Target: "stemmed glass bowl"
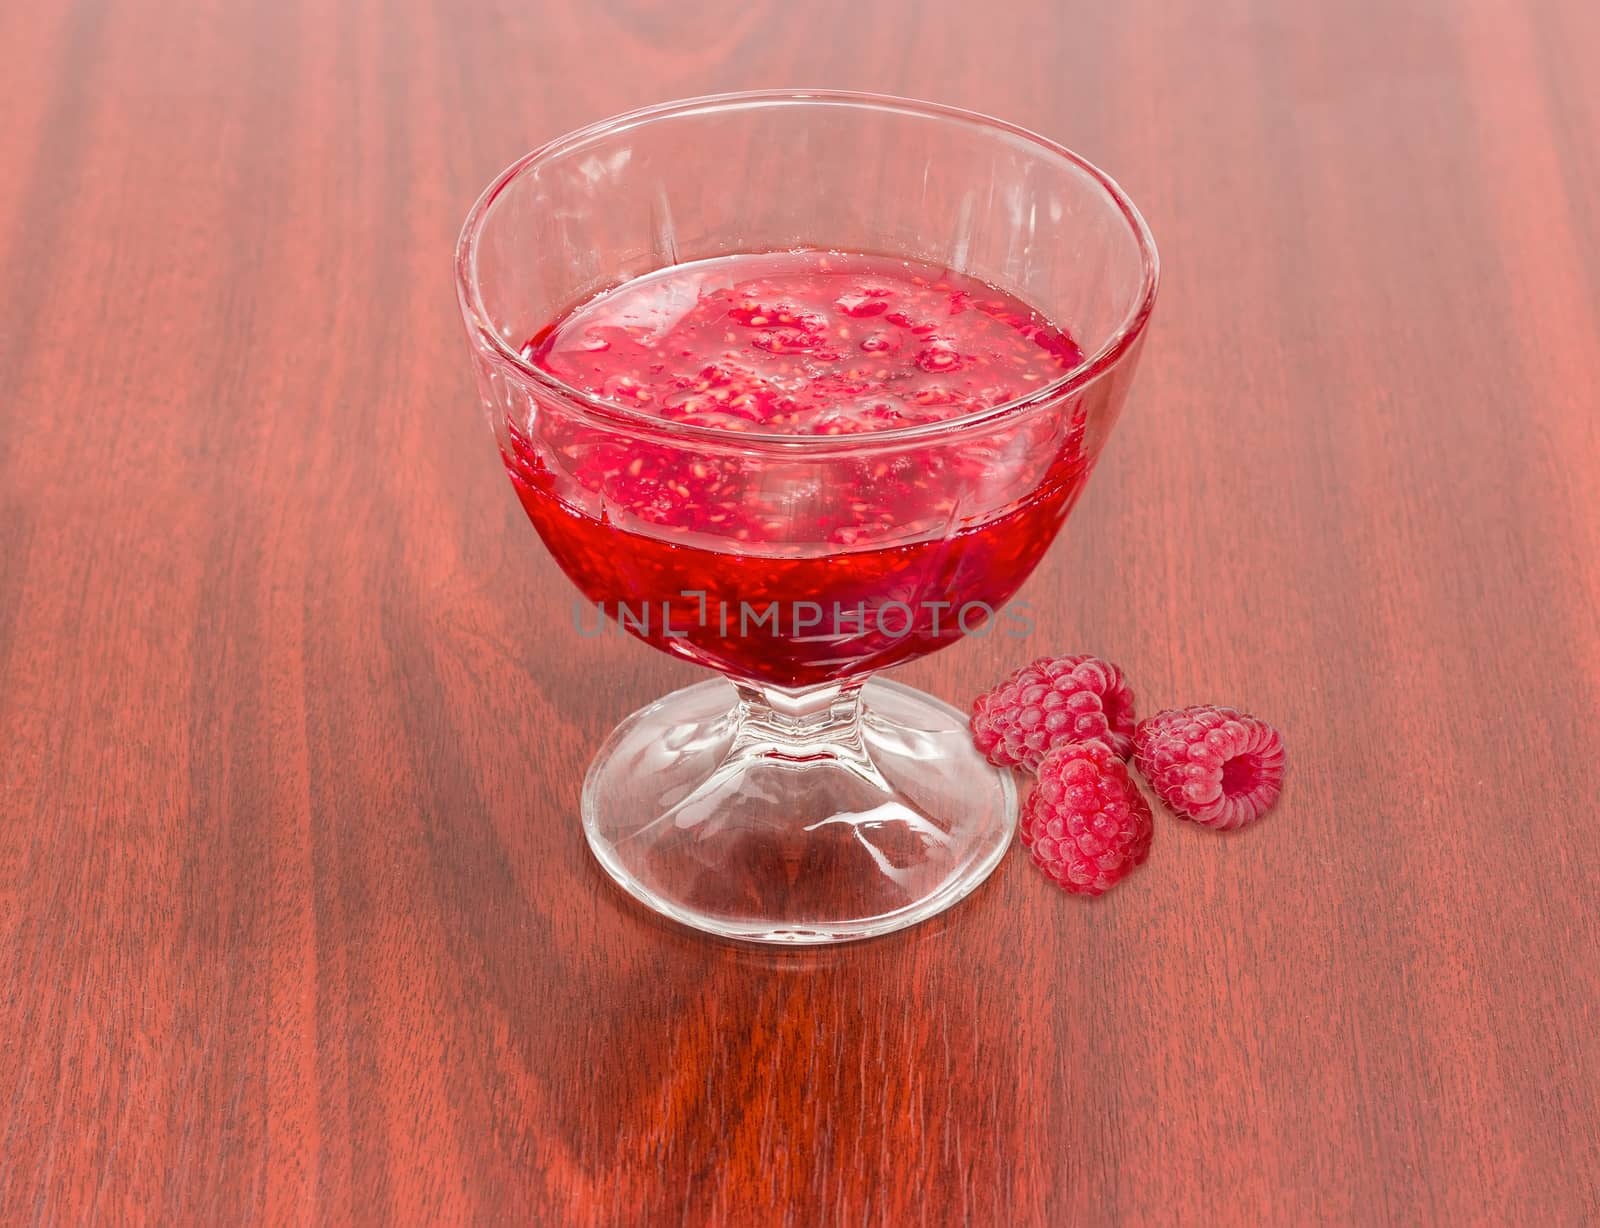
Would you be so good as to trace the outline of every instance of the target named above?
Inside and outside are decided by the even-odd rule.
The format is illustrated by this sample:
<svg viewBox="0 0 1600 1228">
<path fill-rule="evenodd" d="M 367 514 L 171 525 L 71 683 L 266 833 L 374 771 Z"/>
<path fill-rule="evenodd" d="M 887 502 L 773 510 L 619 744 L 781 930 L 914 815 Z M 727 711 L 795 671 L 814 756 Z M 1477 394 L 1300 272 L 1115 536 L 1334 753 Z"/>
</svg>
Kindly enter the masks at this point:
<svg viewBox="0 0 1600 1228">
<path fill-rule="evenodd" d="M 582 789 L 582 822 L 593 852 L 616 883 L 657 912 L 725 938 L 812 944 L 878 935 L 932 916 L 974 890 L 1000 860 L 1017 822 L 1016 785 L 973 750 L 964 713 L 920 691 L 869 675 L 973 634 L 1021 636 L 1028 622 L 1005 607 L 1038 563 L 1082 489 L 1126 396 L 1157 287 L 1157 255 L 1146 224 L 1115 182 L 1068 149 L 1010 124 L 951 108 L 879 96 L 812 91 L 721 95 L 648 108 L 575 131 L 524 157 L 498 176 L 469 214 L 457 252 L 458 290 L 484 403 L 516 492 L 555 561 L 613 625 L 722 675 L 664 697 L 626 718 L 597 753 Z M 974 277 L 1028 303 L 1075 338 L 1083 360 L 1022 398 L 939 422 L 837 436 L 774 434 L 673 422 L 567 384 L 528 359 L 527 342 L 574 305 L 621 282 L 686 261 L 801 249 L 895 256 Z"/>
</svg>

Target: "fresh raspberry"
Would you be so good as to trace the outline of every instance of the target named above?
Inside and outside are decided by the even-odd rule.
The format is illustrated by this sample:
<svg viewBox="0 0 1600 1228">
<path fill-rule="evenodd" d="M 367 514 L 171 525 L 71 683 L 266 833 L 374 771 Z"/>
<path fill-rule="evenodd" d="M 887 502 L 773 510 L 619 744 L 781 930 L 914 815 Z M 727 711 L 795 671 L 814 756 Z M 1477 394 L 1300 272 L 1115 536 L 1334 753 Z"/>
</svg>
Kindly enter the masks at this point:
<svg viewBox="0 0 1600 1228">
<path fill-rule="evenodd" d="M 1138 724 L 1134 741 L 1137 766 L 1164 803 L 1178 815 L 1214 829 L 1231 830 L 1256 820 L 1270 809 L 1280 795 L 1285 768 L 1285 748 L 1278 730 L 1254 717 L 1229 708 L 1203 705 L 1162 712 Z"/>
<path fill-rule="evenodd" d="M 1147 859 L 1153 834 L 1152 812 L 1121 758 L 1100 741 L 1057 746 L 1039 764 L 1036 784 L 1023 809 L 1020 836 L 1033 861 L 1064 889 L 1078 894 L 1099 895 L 1121 880 Z"/>
<path fill-rule="evenodd" d="M 994 765 L 1035 770 L 1046 753 L 1058 744 L 1101 740 L 1124 760 L 1130 754 L 1135 723 L 1134 696 L 1119 667 L 1088 654 L 1039 659 L 1019 669 L 974 702 L 971 723 L 975 744 Z"/>
</svg>

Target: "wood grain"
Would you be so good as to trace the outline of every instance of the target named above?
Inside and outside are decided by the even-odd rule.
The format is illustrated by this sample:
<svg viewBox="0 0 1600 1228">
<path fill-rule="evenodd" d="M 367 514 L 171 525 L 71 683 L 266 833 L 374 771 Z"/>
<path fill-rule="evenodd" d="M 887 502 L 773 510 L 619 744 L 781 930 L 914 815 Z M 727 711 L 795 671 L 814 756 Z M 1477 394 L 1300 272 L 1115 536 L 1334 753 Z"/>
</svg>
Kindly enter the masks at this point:
<svg viewBox="0 0 1600 1228">
<path fill-rule="evenodd" d="M 1243 0 L 968 6 L 856 1 L 453 5 L 440 0 L 79 0 L 0 7 L 0 1220 L 6 1223 L 1091 1224 L 1585 1224 L 1600 1220 L 1600 842 L 1593 833 L 1600 786 L 1600 242 L 1590 203 L 1600 195 L 1600 9 L 1585 0 Z M 1147 706 L 1230 700 L 1277 721 L 1290 739 L 1294 781 L 1272 819 L 1231 839 L 1164 822 L 1146 870 L 1098 903 L 1062 898 L 1016 856 L 968 903 L 922 930 L 848 950 L 776 955 L 711 944 L 655 922 L 609 887 L 587 855 L 575 816 L 582 768 L 616 720 L 694 673 L 635 644 L 571 633 L 568 590 L 517 509 L 477 410 L 448 274 L 456 227 L 480 185 L 515 154 L 582 121 L 668 96 L 794 83 L 900 91 L 1001 114 L 1059 137 L 1112 170 L 1146 208 L 1167 274 L 1134 400 L 1073 523 L 1027 591 L 1041 622 L 1031 649 L 1100 650 L 1129 669 Z M 978 640 L 904 670 L 907 680 L 963 702 L 1023 650 Z"/>
</svg>

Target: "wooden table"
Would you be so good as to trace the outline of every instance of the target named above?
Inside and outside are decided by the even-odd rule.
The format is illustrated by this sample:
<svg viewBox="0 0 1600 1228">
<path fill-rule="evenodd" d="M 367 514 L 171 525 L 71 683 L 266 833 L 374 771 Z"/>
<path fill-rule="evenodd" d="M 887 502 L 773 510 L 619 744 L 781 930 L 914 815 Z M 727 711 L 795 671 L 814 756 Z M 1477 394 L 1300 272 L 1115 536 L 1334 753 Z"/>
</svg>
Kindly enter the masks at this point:
<svg viewBox="0 0 1600 1228">
<path fill-rule="evenodd" d="M 1600 1218 L 1600 835 L 1600 485 L 1600 94 L 1591 86 L 1600 8 L 1586 0 L 1003 4 L 524 3 L 83 0 L 0 9 L 0 1222 L 21 1223 L 527 1222 L 578 1225 L 1583 1224 Z M 1290 739 L 1293 783 L 1271 819 L 1229 838 L 1163 819 L 1149 866 L 1098 903 L 1062 896 L 1016 854 L 973 899 L 923 929 L 862 946 L 793 955 L 721 946 L 657 922 L 610 887 L 587 853 L 574 812 L 583 767 L 614 722 L 695 672 L 620 638 L 581 640 L 570 630 L 570 593 L 516 507 L 477 409 L 450 280 L 452 241 L 478 187 L 519 152 L 582 121 L 667 96 L 797 82 L 904 92 L 998 113 L 1061 138 L 1113 171 L 1143 206 L 1163 248 L 1166 281 L 1133 401 L 1080 510 L 1026 594 L 1044 614 L 1033 642 L 974 641 L 903 671 L 905 679 L 962 703 L 1027 650 L 1098 650 L 1128 668 L 1147 707 L 1229 700 L 1277 721 Z"/>
</svg>

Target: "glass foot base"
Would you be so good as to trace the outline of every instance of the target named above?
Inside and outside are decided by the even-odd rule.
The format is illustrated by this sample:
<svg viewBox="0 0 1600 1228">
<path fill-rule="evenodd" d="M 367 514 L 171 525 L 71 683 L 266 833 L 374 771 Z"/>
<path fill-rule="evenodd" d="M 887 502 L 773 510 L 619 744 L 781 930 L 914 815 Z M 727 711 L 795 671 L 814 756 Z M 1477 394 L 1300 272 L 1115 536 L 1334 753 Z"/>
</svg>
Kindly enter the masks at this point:
<svg viewBox="0 0 1600 1228">
<path fill-rule="evenodd" d="M 976 888 L 993 871 L 1011 840 L 1018 810 L 1012 775 L 989 765 L 971 744 L 965 713 L 921 692 L 892 682 L 869 680 L 858 696 L 835 697 L 825 718 L 809 727 L 787 722 L 774 736 L 773 710 L 720 679 L 679 690 L 633 714 L 614 731 L 590 767 L 581 799 L 585 832 L 595 855 L 616 883 L 653 910 L 686 925 L 727 938 L 766 943 L 815 944 L 871 937 L 911 925 L 945 910 Z"/>
</svg>

